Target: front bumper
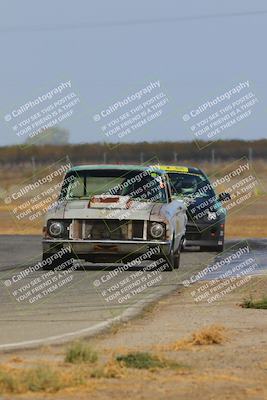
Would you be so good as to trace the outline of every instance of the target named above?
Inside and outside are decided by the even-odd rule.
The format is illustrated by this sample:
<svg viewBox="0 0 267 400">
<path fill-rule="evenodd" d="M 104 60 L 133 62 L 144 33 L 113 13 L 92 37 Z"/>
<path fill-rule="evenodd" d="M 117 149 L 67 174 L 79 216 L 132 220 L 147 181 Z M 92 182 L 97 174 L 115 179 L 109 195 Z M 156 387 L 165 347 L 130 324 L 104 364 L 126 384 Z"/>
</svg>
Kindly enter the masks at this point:
<svg viewBox="0 0 267 400">
<path fill-rule="evenodd" d="M 47 239 L 43 239 L 43 252 L 51 254 L 56 252 L 63 248 L 70 248 L 70 253 L 79 258 L 89 259 L 95 256 L 129 256 L 132 254 L 136 255 L 143 254 L 151 249 L 160 248 L 158 254 L 162 254 L 169 255 L 171 250 L 171 241 L 157 241 L 123 240 L 81 240 Z"/>
<path fill-rule="evenodd" d="M 201 223 L 196 224 L 196 223 L 189 221 L 186 227 L 185 242 L 185 246 L 204 246 L 213 247 L 223 245 L 224 239 L 224 229 L 225 223 L 221 221 L 215 224 Z"/>
</svg>

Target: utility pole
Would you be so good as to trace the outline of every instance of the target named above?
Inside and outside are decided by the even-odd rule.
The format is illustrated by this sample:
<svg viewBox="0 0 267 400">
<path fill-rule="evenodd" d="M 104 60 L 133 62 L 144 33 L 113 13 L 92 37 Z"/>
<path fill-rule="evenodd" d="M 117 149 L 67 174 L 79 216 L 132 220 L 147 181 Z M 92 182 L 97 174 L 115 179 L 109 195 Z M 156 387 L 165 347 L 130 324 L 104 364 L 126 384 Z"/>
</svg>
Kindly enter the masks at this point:
<svg viewBox="0 0 267 400">
<path fill-rule="evenodd" d="M 249 146 L 248 153 L 248 158 L 250 163 L 252 163 L 253 159 L 253 149 L 250 147 Z"/>
<path fill-rule="evenodd" d="M 66 155 L 66 164 L 71 164 L 71 163 L 70 159 L 68 155 Z"/>
<path fill-rule="evenodd" d="M 177 153 L 175 150 L 174 155 L 174 162 L 176 165 L 177 161 Z"/>
<path fill-rule="evenodd" d="M 36 169 L 35 157 L 33 156 L 31 157 L 32 171 L 32 181 L 34 182 L 35 177 Z"/>
<path fill-rule="evenodd" d="M 144 153 L 142 152 L 140 152 L 140 164 L 143 164 L 144 162 Z"/>
<path fill-rule="evenodd" d="M 215 149 L 212 149 L 211 152 L 211 160 L 213 167 L 215 164 Z"/>
<path fill-rule="evenodd" d="M 106 164 L 107 162 L 107 154 L 105 151 L 103 154 L 103 163 Z"/>
</svg>

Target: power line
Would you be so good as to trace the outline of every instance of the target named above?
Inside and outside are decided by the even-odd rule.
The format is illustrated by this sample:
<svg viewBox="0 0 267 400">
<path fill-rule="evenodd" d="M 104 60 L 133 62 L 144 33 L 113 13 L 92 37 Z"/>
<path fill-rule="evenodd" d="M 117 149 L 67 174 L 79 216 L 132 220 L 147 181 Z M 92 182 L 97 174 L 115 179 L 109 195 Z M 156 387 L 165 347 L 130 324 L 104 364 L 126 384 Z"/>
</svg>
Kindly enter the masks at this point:
<svg viewBox="0 0 267 400">
<path fill-rule="evenodd" d="M 201 20 L 203 20 L 233 18 L 248 16 L 262 16 L 267 14 L 267 10 L 263 10 L 259 11 L 244 12 L 226 13 L 216 14 L 198 15 L 192 16 L 170 17 L 163 18 L 145 19 L 140 19 L 125 21 L 116 21 L 94 22 L 74 23 L 58 25 L 49 24 L 45 25 L 23 26 L 16 26 L 4 27 L 0 28 L 0 33 L 32 32 L 53 31 L 75 30 L 84 29 L 110 28 L 117 27 L 122 27 L 142 25 L 158 24 L 182 22 Z"/>
</svg>

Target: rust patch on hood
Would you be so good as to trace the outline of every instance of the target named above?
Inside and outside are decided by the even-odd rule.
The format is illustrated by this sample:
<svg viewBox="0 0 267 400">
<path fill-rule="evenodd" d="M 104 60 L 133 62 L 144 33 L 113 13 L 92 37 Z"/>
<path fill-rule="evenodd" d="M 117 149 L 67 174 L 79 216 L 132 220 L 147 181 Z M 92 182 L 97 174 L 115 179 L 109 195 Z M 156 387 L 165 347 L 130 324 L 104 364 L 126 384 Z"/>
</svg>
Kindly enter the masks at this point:
<svg viewBox="0 0 267 400">
<path fill-rule="evenodd" d="M 115 203 L 119 202 L 119 197 L 117 196 L 93 196 L 90 200 L 88 205 L 90 208 L 90 204 L 98 203 L 102 203 L 106 204 L 111 203 Z"/>
</svg>

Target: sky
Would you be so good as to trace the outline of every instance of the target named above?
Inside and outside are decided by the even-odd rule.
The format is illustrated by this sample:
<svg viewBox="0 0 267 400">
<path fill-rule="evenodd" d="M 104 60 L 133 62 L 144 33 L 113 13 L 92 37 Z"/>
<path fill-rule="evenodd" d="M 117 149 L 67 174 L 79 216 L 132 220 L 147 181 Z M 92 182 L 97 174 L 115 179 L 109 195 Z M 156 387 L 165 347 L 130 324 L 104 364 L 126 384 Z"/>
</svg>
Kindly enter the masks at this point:
<svg viewBox="0 0 267 400">
<path fill-rule="evenodd" d="M 38 111 L 42 117 L 49 115 L 48 106 L 64 98 L 65 110 L 56 111 L 64 114 L 64 118 L 57 120 L 57 126 L 68 129 L 71 143 L 92 142 L 143 141 L 180 140 L 206 139 L 204 128 L 207 124 L 228 113 L 228 107 L 243 96 L 248 96 L 239 103 L 245 106 L 239 112 L 242 116 L 247 109 L 251 111 L 230 126 L 225 126 L 211 137 L 215 139 L 257 139 L 266 137 L 266 105 L 267 101 L 266 80 L 267 61 L 265 49 L 267 18 L 267 6 L 265 1 L 237 0 L 233 1 L 195 0 L 178 1 L 172 0 L 112 0 L 77 0 L 73 2 L 62 1 L 11 0 L 0 3 L 0 41 L 2 52 L 0 67 L 0 146 L 24 143 L 28 135 L 20 129 L 27 124 L 27 118 L 31 118 L 31 123 L 38 118 Z M 71 82 L 70 87 L 17 116 L 21 106 L 61 86 L 65 82 Z M 219 98 L 218 103 L 196 116 L 196 111 L 202 105 Z M 128 97 L 128 102 L 115 111 L 107 112 L 113 104 L 126 102 Z M 209 132 L 231 120 L 226 119 L 209 128 Z M 123 127 L 120 122 L 132 119 Z M 230 98 L 220 97 L 226 93 L 230 93 Z M 146 113 L 146 117 L 139 115 L 141 109 Z M 146 104 L 151 104 L 155 107 L 148 110 Z M 133 97 L 137 93 L 141 93 L 140 98 Z M 237 93 L 232 92 L 233 88 L 239 88 Z M 145 120 L 139 127 L 136 123 Z M 70 115 L 65 113 L 71 109 Z"/>
</svg>

